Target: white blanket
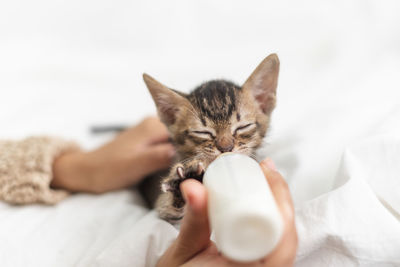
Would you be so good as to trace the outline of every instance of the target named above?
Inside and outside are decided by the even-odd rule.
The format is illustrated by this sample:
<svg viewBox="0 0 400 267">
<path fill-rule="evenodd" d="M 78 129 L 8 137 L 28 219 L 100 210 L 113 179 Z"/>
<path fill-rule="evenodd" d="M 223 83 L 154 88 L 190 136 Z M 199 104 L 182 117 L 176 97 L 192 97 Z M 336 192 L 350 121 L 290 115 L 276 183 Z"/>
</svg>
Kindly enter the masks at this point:
<svg viewBox="0 0 400 267">
<path fill-rule="evenodd" d="M 19 138 L 34 134 L 54 134 L 77 140 L 86 148 L 93 148 L 111 137 L 94 137 L 87 133 L 93 124 L 134 123 L 147 115 L 155 113 L 154 105 L 141 79 L 141 73 L 145 71 L 174 88 L 187 91 L 207 79 L 224 77 L 242 83 L 258 63 L 270 53 L 277 52 L 281 60 L 281 71 L 278 89 L 278 102 L 265 148 L 260 151 L 260 157 L 271 156 L 288 182 L 295 202 L 300 243 L 296 265 L 301 266 L 400 266 L 399 196 L 400 118 L 400 21 L 398 1 L 337 1 L 329 3 L 313 0 L 304 2 L 230 1 L 167 1 L 91 0 L 62 2 L 49 0 L 0 1 L 0 138 Z M 53 207 L 36 205 L 15 207 L 0 202 L 0 266 L 152 266 L 178 232 L 173 227 L 157 219 L 154 213 L 143 208 L 141 197 L 134 191 L 125 190 L 97 196 L 78 194 Z"/>
<path fill-rule="evenodd" d="M 297 210 L 297 228 L 300 239 L 300 245 L 297 255 L 297 266 L 400 266 L 400 196 L 399 192 L 400 186 L 399 164 L 400 152 L 400 135 L 379 136 L 363 141 L 358 144 L 347 149 L 342 157 L 342 164 L 336 179 L 337 183 L 343 184 L 336 189 L 304 204 Z"/>
</svg>

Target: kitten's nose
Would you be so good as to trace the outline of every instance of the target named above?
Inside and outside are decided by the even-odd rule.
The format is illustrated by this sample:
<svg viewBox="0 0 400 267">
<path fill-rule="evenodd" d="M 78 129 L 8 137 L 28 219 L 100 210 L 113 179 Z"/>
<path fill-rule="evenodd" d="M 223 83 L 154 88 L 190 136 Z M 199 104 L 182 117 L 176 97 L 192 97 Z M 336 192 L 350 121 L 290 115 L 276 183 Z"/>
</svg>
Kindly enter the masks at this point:
<svg viewBox="0 0 400 267">
<path fill-rule="evenodd" d="M 227 152 L 231 152 L 233 150 L 234 146 L 233 140 L 225 137 L 221 138 L 222 139 L 217 140 L 216 145 L 217 149 L 223 153 Z"/>
</svg>

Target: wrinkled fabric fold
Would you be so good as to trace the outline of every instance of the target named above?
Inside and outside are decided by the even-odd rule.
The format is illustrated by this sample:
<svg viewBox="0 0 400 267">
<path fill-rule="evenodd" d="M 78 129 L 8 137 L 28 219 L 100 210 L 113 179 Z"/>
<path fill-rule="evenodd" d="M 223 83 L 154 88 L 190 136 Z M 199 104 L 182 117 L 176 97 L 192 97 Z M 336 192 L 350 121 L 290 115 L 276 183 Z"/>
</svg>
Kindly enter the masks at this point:
<svg viewBox="0 0 400 267">
<path fill-rule="evenodd" d="M 400 137 L 396 135 L 382 135 L 363 140 L 347 148 L 342 156 L 342 163 L 336 178 L 336 189 L 315 199 L 309 201 L 298 207 L 296 214 L 299 243 L 296 266 L 400 266 L 400 223 L 398 209 L 400 202 L 399 196 L 400 184 L 400 170 L 398 164 L 394 164 L 400 157 Z"/>
</svg>

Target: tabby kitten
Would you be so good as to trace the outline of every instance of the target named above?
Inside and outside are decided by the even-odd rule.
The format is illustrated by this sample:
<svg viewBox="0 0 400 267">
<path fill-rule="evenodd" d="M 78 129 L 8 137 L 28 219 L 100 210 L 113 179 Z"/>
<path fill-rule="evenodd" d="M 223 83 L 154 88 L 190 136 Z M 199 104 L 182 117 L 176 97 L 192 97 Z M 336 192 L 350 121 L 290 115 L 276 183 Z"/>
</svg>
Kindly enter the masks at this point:
<svg viewBox="0 0 400 267">
<path fill-rule="evenodd" d="M 182 218 L 185 204 L 179 188 L 180 182 L 187 178 L 194 178 L 201 181 L 203 173 L 209 164 L 220 154 L 226 152 L 235 152 L 253 156 L 256 149 L 260 146 L 268 128 L 271 113 L 275 106 L 277 84 L 279 69 L 279 60 L 276 54 L 271 54 L 261 62 L 242 87 L 226 80 L 215 80 L 204 83 L 189 94 L 179 92 L 165 86 L 146 74 L 142 76 L 155 102 L 160 119 L 167 127 L 177 151 L 177 162 L 170 171 L 168 176 L 162 180 L 161 188 L 163 192 L 158 199 L 156 205 L 160 217 L 170 222 L 177 222 Z"/>
</svg>

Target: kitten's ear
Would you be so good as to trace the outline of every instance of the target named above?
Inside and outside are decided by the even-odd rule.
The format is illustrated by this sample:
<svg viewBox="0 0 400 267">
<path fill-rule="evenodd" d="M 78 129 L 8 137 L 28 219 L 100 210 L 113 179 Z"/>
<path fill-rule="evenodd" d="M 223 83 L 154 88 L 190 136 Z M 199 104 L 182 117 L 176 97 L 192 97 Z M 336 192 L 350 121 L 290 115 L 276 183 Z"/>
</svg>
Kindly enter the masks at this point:
<svg viewBox="0 0 400 267">
<path fill-rule="evenodd" d="M 263 112 L 268 115 L 271 113 L 275 106 L 276 98 L 276 91 L 280 64 L 278 56 L 275 54 L 271 54 L 261 62 L 258 66 L 243 85 L 243 90 L 251 92 L 251 93 L 259 104 L 260 107 Z"/>
<path fill-rule="evenodd" d="M 183 97 L 183 94 L 177 92 L 165 86 L 147 74 L 143 74 L 143 78 L 149 90 L 156 105 L 159 116 L 161 120 L 168 126 L 174 123 L 176 120 L 177 113 L 179 112 L 179 107 L 181 107 L 187 103 L 187 99 Z"/>
</svg>

